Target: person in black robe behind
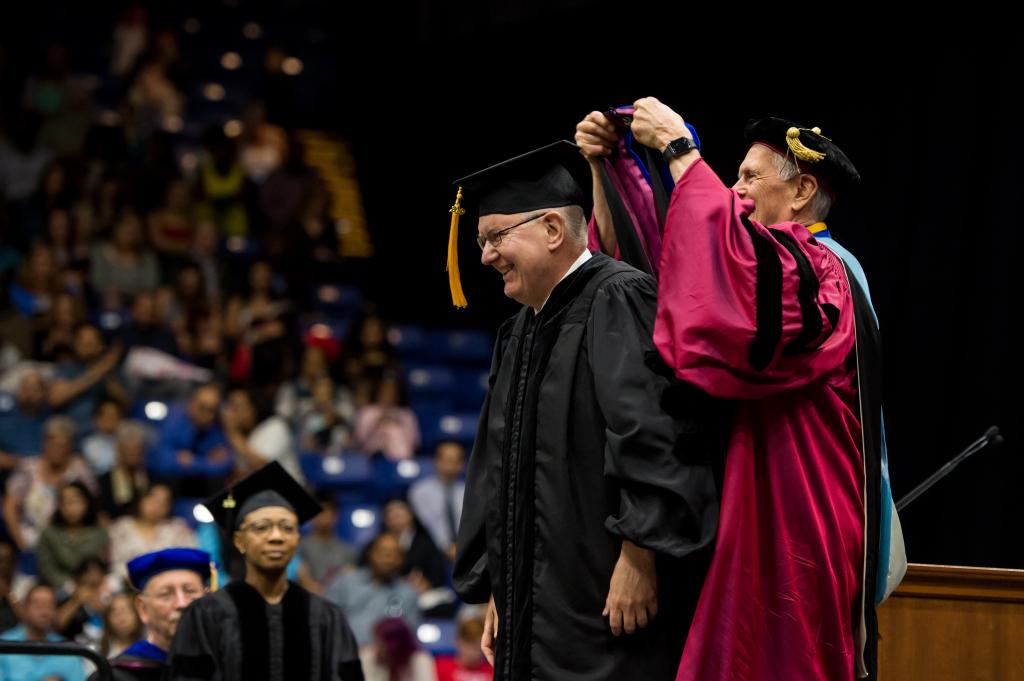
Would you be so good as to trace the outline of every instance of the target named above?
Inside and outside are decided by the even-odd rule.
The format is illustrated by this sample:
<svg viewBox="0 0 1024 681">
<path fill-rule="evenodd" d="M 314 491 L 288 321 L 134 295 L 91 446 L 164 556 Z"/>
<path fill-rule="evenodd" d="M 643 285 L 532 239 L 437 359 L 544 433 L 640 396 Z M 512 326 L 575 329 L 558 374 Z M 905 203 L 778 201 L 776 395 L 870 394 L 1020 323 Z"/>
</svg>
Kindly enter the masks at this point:
<svg viewBox="0 0 1024 681">
<path fill-rule="evenodd" d="M 659 358 L 652 341 L 657 286 L 650 276 L 608 257 L 587 252 L 584 182 L 586 168 L 574 144 L 559 142 L 457 181 L 469 200 L 479 200 L 478 242 L 484 263 L 501 272 L 505 295 L 523 304 L 522 310 L 499 328 L 487 390 L 470 462 L 454 569 L 454 587 L 468 603 L 488 603 L 482 649 L 494 665 L 496 681 L 585 679 L 589 681 L 673 681 L 714 541 L 718 516 L 718 479 L 728 406 L 673 378 Z M 459 298 L 461 286 L 453 286 L 453 301 Z"/>
<path fill-rule="evenodd" d="M 245 581 L 233 581 L 222 589 L 196 601 L 184 612 L 171 647 L 169 678 L 175 681 L 302 681 L 362 681 L 363 675 L 353 634 L 340 608 L 288 581 L 286 568 L 298 548 L 300 525 L 320 512 L 319 504 L 275 461 L 260 469 L 205 504 L 222 528 L 233 533 L 233 542 L 246 561 Z"/>
</svg>

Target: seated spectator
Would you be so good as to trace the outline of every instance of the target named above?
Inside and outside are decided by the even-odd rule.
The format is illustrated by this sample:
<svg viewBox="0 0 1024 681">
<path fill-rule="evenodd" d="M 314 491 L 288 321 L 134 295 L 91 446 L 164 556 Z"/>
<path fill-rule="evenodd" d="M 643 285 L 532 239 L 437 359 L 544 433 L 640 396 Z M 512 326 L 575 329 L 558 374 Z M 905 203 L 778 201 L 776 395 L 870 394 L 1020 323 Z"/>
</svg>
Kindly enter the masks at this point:
<svg viewBox="0 0 1024 681">
<path fill-rule="evenodd" d="M 153 473 L 170 482 L 175 495 L 189 497 L 207 497 L 224 487 L 225 480 L 234 467 L 234 459 L 219 421 L 221 405 L 221 388 L 215 384 L 206 384 L 195 389 L 184 408 L 174 407 L 162 422 L 151 466 Z"/>
<path fill-rule="evenodd" d="M 103 617 L 103 632 L 100 640 L 99 651 L 104 657 L 111 658 L 121 654 L 124 650 L 142 638 L 144 632 L 142 623 L 135 609 L 134 603 L 135 597 L 130 593 L 122 592 L 114 595 Z"/>
<path fill-rule="evenodd" d="M 345 345 L 345 375 L 349 385 L 356 385 L 362 378 L 378 376 L 384 371 L 397 365 L 397 356 L 387 337 L 387 328 L 383 319 L 375 312 L 368 312 L 360 319 Z"/>
<path fill-rule="evenodd" d="M 216 304 L 222 298 L 221 275 L 218 258 L 220 244 L 220 240 L 216 224 L 208 220 L 201 220 L 196 223 L 190 254 L 192 262 L 197 266 L 202 275 L 205 296 L 211 305 Z"/>
<path fill-rule="evenodd" d="M 62 486 L 58 495 L 58 504 L 50 523 L 41 533 L 36 549 L 40 581 L 56 589 L 69 593 L 72 587 L 72 575 L 76 568 L 88 559 L 102 559 L 106 557 L 108 546 L 108 533 L 98 523 L 95 500 L 89 490 L 80 482 L 75 481 Z"/>
<path fill-rule="evenodd" d="M 381 378 L 372 402 L 362 407 L 357 411 L 353 441 L 355 447 L 367 454 L 381 454 L 391 461 L 412 458 L 420 442 L 420 433 L 416 414 L 404 402 L 401 383 L 397 374 L 392 371 L 386 371 Z"/>
<path fill-rule="evenodd" d="M 268 122 L 266 118 L 266 107 L 262 102 L 255 100 L 250 102 L 244 107 L 243 118 L 243 127 L 244 133 L 241 141 L 239 159 L 241 165 L 249 179 L 257 185 L 263 184 L 275 169 L 281 165 L 288 153 L 288 137 L 283 129 Z M 276 208 L 279 212 L 283 208 L 277 204 L 269 204 L 264 207 L 264 213 L 270 213 Z M 298 201 L 301 203 L 304 193 L 299 191 Z"/>
<path fill-rule="evenodd" d="M 220 125 L 212 125 L 202 134 L 203 153 L 200 158 L 196 188 L 198 199 L 196 206 L 196 218 L 201 221 L 212 221 L 217 225 L 220 233 L 225 236 L 247 236 L 249 232 L 249 218 L 245 202 L 248 184 L 243 170 L 238 161 L 238 152 L 235 140 L 227 136 Z"/>
<path fill-rule="evenodd" d="M 18 383 L 13 407 L 9 411 L 0 412 L 0 475 L 6 478 L 7 472 L 14 469 L 18 464 L 22 457 L 38 455 L 42 448 L 43 427 L 49 413 L 46 397 L 46 386 L 40 373 L 34 370 L 30 370 L 23 373 Z"/>
<path fill-rule="evenodd" d="M 104 394 L 123 399 L 127 396 L 112 373 L 121 359 L 122 349 L 119 345 L 105 350 L 102 336 L 98 328 L 90 324 L 84 324 L 76 330 L 73 359 L 56 365 L 55 378 L 50 386 L 48 399 L 51 407 L 68 415 L 73 420 L 78 436 L 91 431 L 91 420 L 98 404 Z"/>
<path fill-rule="evenodd" d="M 174 329 L 183 356 L 193 356 L 198 354 L 197 341 L 201 325 L 217 313 L 215 302 L 207 297 L 202 271 L 195 263 L 189 263 L 182 266 L 177 272 L 173 289 L 164 289 L 169 293 L 166 317 L 170 328 Z"/>
<path fill-rule="evenodd" d="M 302 354 L 302 367 L 299 375 L 295 380 L 282 383 L 274 400 L 274 410 L 287 419 L 298 437 L 300 450 L 323 452 L 327 450 L 338 451 L 345 449 L 351 437 L 351 429 L 355 414 L 355 403 L 348 388 L 335 384 L 328 369 L 328 355 L 322 346 L 307 344 Z"/>
<path fill-rule="evenodd" d="M 24 681 L 51 681 L 56 678 L 65 681 L 85 681 L 84 668 L 81 658 L 66 656 L 32 655 L 0 655 L 0 679 Z M 23 624 L 0 634 L 0 639 L 10 641 L 37 641 L 58 642 L 66 640 L 55 632 L 57 605 L 56 594 L 51 587 L 40 584 L 31 588 L 23 602 Z"/>
<path fill-rule="evenodd" d="M 339 575 L 329 584 L 324 597 L 341 607 L 359 644 L 365 645 L 371 642 L 373 624 L 386 617 L 400 616 L 414 631 L 419 624 L 421 617 L 417 601 L 417 593 L 401 576 L 401 568 L 405 560 L 404 553 L 398 541 L 393 535 L 385 533 L 375 538 L 369 546 L 367 556 L 367 567 Z"/>
<path fill-rule="evenodd" d="M 493 681 L 493 669 L 484 658 L 481 648 L 481 641 L 484 629 L 484 620 L 479 617 L 470 617 L 459 622 L 456 639 L 456 651 L 454 656 L 439 656 L 436 660 L 437 681 Z"/>
<path fill-rule="evenodd" d="M 160 283 L 160 273 L 157 259 L 153 251 L 145 246 L 141 219 L 133 208 L 128 207 L 121 210 L 115 223 L 110 240 L 97 245 L 92 252 L 90 270 L 92 288 L 96 294 L 107 301 L 112 294 L 124 302 L 139 293 L 154 290 Z"/>
<path fill-rule="evenodd" d="M 352 438 L 352 429 L 355 413 L 354 403 L 348 390 L 342 386 L 336 387 L 334 380 L 325 374 L 314 382 L 311 396 L 307 399 L 301 400 L 297 412 L 297 436 L 302 449 L 322 452 L 338 452 L 348 447 Z"/>
<path fill-rule="evenodd" d="M 404 559 L 400 572 L 420 594 L 432 589 L 446 586 L 448 570 L 442 555 L 423 526 L 413 514 L 407 501 L 402 498 L 388 500 L 383 509 L 383 532 L 391 534 L 397 538 L 404 554 Z"/>
<path fill-rule="evenodd" d="M 135 74 L 135 79 L 128 92 L 128 100 L 135 115 L 137 123 L 144 131 L 149 132 L 159 128 L 167 119 L 179 116 L 184 111 L 185 98 L 176 88 L 175 84 L 168 78 L 167 67 L 157 54 L 151 54 L 142 60 Z"/>
<path fill-rule="evenodd" d="M 170 488 L 163 484 L 154 484 L 138 501 L 134 515 L 120 517 L 114 521 L 109 529 L 111 541 L 110 561 L 112 573 L 121 578 L 127 577 L 126 566 L 128 561 L 138 555 L 172 547 L 195 547 L 197 543 L 194 532 L 182 518 L 172 517 L 173 499 Z"/>
<path fill-rule="evenodd" d="M 299 374 L 292 379 L 282 382 L 275 396 L 275 411 L 293 424 L 297 424 L 298 415 L 303 404 L 307 404 L 312 397 L 313 385 L 318 379 L 329 375 L 328 359 L 324 349 L 316 345 L 306 345 L 303 349 Z"/>
<path fill-rule="evenodd" d="M 360 649 L 360 659 L 366 681 L 436 681 L 437 677 L 433 657 L 419 646 L 416 636 L 404 620 L 397 617 L 389 617 L 380 620 L 373 625 L 372 643 Z"/>
<path fill-rule="evenodd" d="M 37 343 L 36 357 L 41 360 L 59 363 L 73 359 L 74 336 L 76 331 L 85 320 L 85 310 L 82 301 L 68 293 L 61 293 L 55 297 L 54 302 L 46 317 L 45 325 Z"/>
<path fill-rule="evenodd" d="M 236 456 L 236 475 L 244 477 L 272 461 L 278 461 L 290 475 L 302 483 L 304 479 L 293 445 L 293 437 L 286 421 L 266 408 L 258 410 L 248 391 L 241 389 L 233 389 L 228 394 L 228 402 L 223 412 L 222 419 L 226 436 Z"/>
<path fill-rule="evenodd" d="M 192 246 L 193 232 L 189 190 L 185 180 L 179 177 L 171 180 L 166 186 L 162 205 L 147 216 L 149 240 L 161 255 L 171 256 L 164 261 L 180 259 L 187 255 Z"/>
<path fill-rule="evenodd" d="M 197 322 L 190 359 L 195 365 L 212 371 L 219 375 L 225 375 L 228 371 L 224 340 L 222 315 L 214 310 L 208 317 L 201 319 Z"/>
<path fill-rule="evenodd" d="M 169 327 L 161 321 L 157 314 L 155 297 L 153 293 L 147 292 L 142 292 L 134 297 L 131 309 L 131 319 L 119 335 L 127 350 L 138 346 L 154 348 L 175 356 L 181 356 L 178 339 Z"/>
<path fill-rule="evenodd" d="M 338 517 L 337 501 L 333 497 L 323 496 L 318 500 L 323 510 L 311 520 L 309 533 L 301 539 L 298 554 L 310 577 L 322 590 L 337 574 L 354 569 L 359 555 L 354 548 L 340 540 L 335 533 Z"/>
<path fill-rule="evenodd" d="M 93 471 L 97 475 L 102 475 L 112 470 L 117 458 L 117 430 L 125 416 L 124 409 L 121 403 L 115 400 L 107 398 L 100 401 L 97 406 L 93 418 L 93 431 L 82 440 L 82 452 Z"/>
<path fill-rule="evenodd" d="M 101 516 L 107 521 L 130 513 L 138 500 L 150 486 L 149 477 L 145 467 L 145 456 L 147 444 L 147 434 L 145 428 L 139 421 L 123 421 L 118 427 L 116 433 L 116 462 L 110 470 L 99 477 L 99 507 Z"/>
<path fill-rule="evenodd" d="M 44 426 L 44 435 L 41 456 L 24 458 L 7 480 L 6 493 L 3 502 L 3 512 L 8 532 L 20 550 L 33 550 L 43 529 L 49 522 L 57 506 L 57 493 L 61 486 L 72 481 L 82 481 L 92 492 L 96 487 L 94 476 L 83 458 L 73 453 L 74 423 L 64 415 L 49 418 Z"/>
<path fill-rule="evenodd" d="M 41 329 L 43 323 L 57 296 L 64 292 L 63 281 L 52 250 L 42 242 L 35 242 L 23 263 L 18 277 L 9 287 L 10 301 L 15 309 L 24 317 L 32 321 L 35 328 Z"/>
<path fill-rule="evenodd" d="M 9 541 L 0 539 L 0 633 L 16 626 L 20 620 L 20 605 L 18 595 L 19 581 L 27 578 L 18 574 L 17 569 L 19 554 L 16 547 Z"/>
<path fill-rule="evenodd" d="M 71 589 L 69 594 L 58 606 L 55 626 L 58 632 L 66 638 L 91 647 L 97 647 L 102 636 L 103 617 L 112 594 L 110 583 L 107 579 L 107 566 L 101 559 L 89 558 L 82 562 L 75 570 Z"/>
<path fill-rule="evenodd" d="M 48 211 L 45 242 L 52 249 L 56 263 L 67 275 L 69 270 L 83 272 L 88 268 L 89 251 L 86 245 L 79 240 L 80 233 L 75 227 L 71 213 L 64 207 L 55 207 Z M 57 164 L 52 169 L 58 172 L 63 172 Z"/>
<path fill-rule="evenodd" d="M 460 443 L 452 441 L 440 442 L 435 451 L 435 471 L 433 475 L 420 479 L 410 487 L 408 496 L 411 508 L 416 516 L 430 534 L 436 546 L 444 551 L 449 561 L 454 561 L 455 541 L 462 510 L 465 483 L 461 478 L 465 463 L 465 449 Z"/>
<path fill-rule="evenodd" d="M 259 385 L 274 383 L 283 379 L 286 367 L 290 366 L 287 336 L 288 330 L 287 321 L 293 306 L 290 301 L 278 295 L 274 288 L 274 273 L 269 263 L 261 260 L 251 264 L 248 278 L 249 290 L 245 296 L 233 296 L 227 303 L 225 314 L 225 332 L 228 338 L 237 343 L 231 374 L 235 381 L 253 380 Z"/>
</svg>

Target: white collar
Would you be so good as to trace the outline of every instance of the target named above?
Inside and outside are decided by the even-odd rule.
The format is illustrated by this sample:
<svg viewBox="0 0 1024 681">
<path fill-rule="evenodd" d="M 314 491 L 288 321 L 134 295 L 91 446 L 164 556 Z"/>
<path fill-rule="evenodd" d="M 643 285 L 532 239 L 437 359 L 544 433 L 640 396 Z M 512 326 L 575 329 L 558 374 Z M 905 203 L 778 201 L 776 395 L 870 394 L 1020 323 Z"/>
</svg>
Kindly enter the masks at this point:
<svg viewBox="0 0 1024 681">
<path fill-rule="evenodd" d="M 583 251 L 579 256 L 557 282 L 555 288 L 563 280 L 578 269 L 592 257 L 591 252 L 585 247 Z M 539 313 L 543 308 L 550 296 L 550 292 L 541 306 L 535 309 L 535 313 Z"/>
</svg>

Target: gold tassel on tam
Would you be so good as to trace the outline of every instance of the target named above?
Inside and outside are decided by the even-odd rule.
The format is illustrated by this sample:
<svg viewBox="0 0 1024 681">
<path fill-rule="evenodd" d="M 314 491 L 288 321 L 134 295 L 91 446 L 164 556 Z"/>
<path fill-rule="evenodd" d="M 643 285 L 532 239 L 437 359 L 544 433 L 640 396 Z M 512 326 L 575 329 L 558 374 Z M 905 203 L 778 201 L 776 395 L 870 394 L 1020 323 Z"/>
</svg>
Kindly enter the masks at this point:
<svg viewBox="0 0 1024 681">
<path fill-rule="evenodd" d="M 791 127 L 787 130 L 786 141 L 789 149 L 797 159 L 807 162 L 816 163 L 824 159 L 826 154 L 809 148 L 803 145 L 799 138 L 801 130 L 796 127 Z M 820 135 L 820 128 L 814 128 L 810 131 Z"/>
<path fill-rule="evenodd" d="M 453 305 L 460 308 L 465 308 L 468 304 L 463 292 L 460 277 L 458 263 L 458 225 L 460 217 L 466 210 L 461 206 L 462 192 L 462 186 L 458 187 L 456 200 L 449 212 L 452 213 L 448 249 L 447 269 L 448 273 Z"/>
<path fill-rule="evenodd" d="M 215 562 L 211 561 L 209 565 L 210 565 L 210 592 L 214 592 L 218 590 L 218 573 Z"/>
</svg>

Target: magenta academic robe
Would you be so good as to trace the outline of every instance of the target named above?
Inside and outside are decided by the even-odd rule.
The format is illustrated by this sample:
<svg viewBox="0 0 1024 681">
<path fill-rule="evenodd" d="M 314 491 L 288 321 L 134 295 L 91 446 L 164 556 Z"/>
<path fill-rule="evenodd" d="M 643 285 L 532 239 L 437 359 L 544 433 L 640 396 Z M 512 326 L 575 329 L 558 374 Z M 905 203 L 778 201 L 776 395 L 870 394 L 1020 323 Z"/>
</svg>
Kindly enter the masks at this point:
<svg viewBox="0 0 1024 681">
<path fill-rule="evenodd" d="M 655 335 L 655 346 L 679 377 L 718 397 L 738 402 L 725 467 L 719 535 L 677 676 L 680 681 L 847 680 L 855 678 L 856 634 L 864 559 L 864 479 L 857 397 L 854 308 L 842 261 L 802 225 L 790 222 L 765 227 L 748 219 L 754 205 L 727 188 L 702 159 L 688 168 L 674 190 L 666 219 Z"/>
</svg>

